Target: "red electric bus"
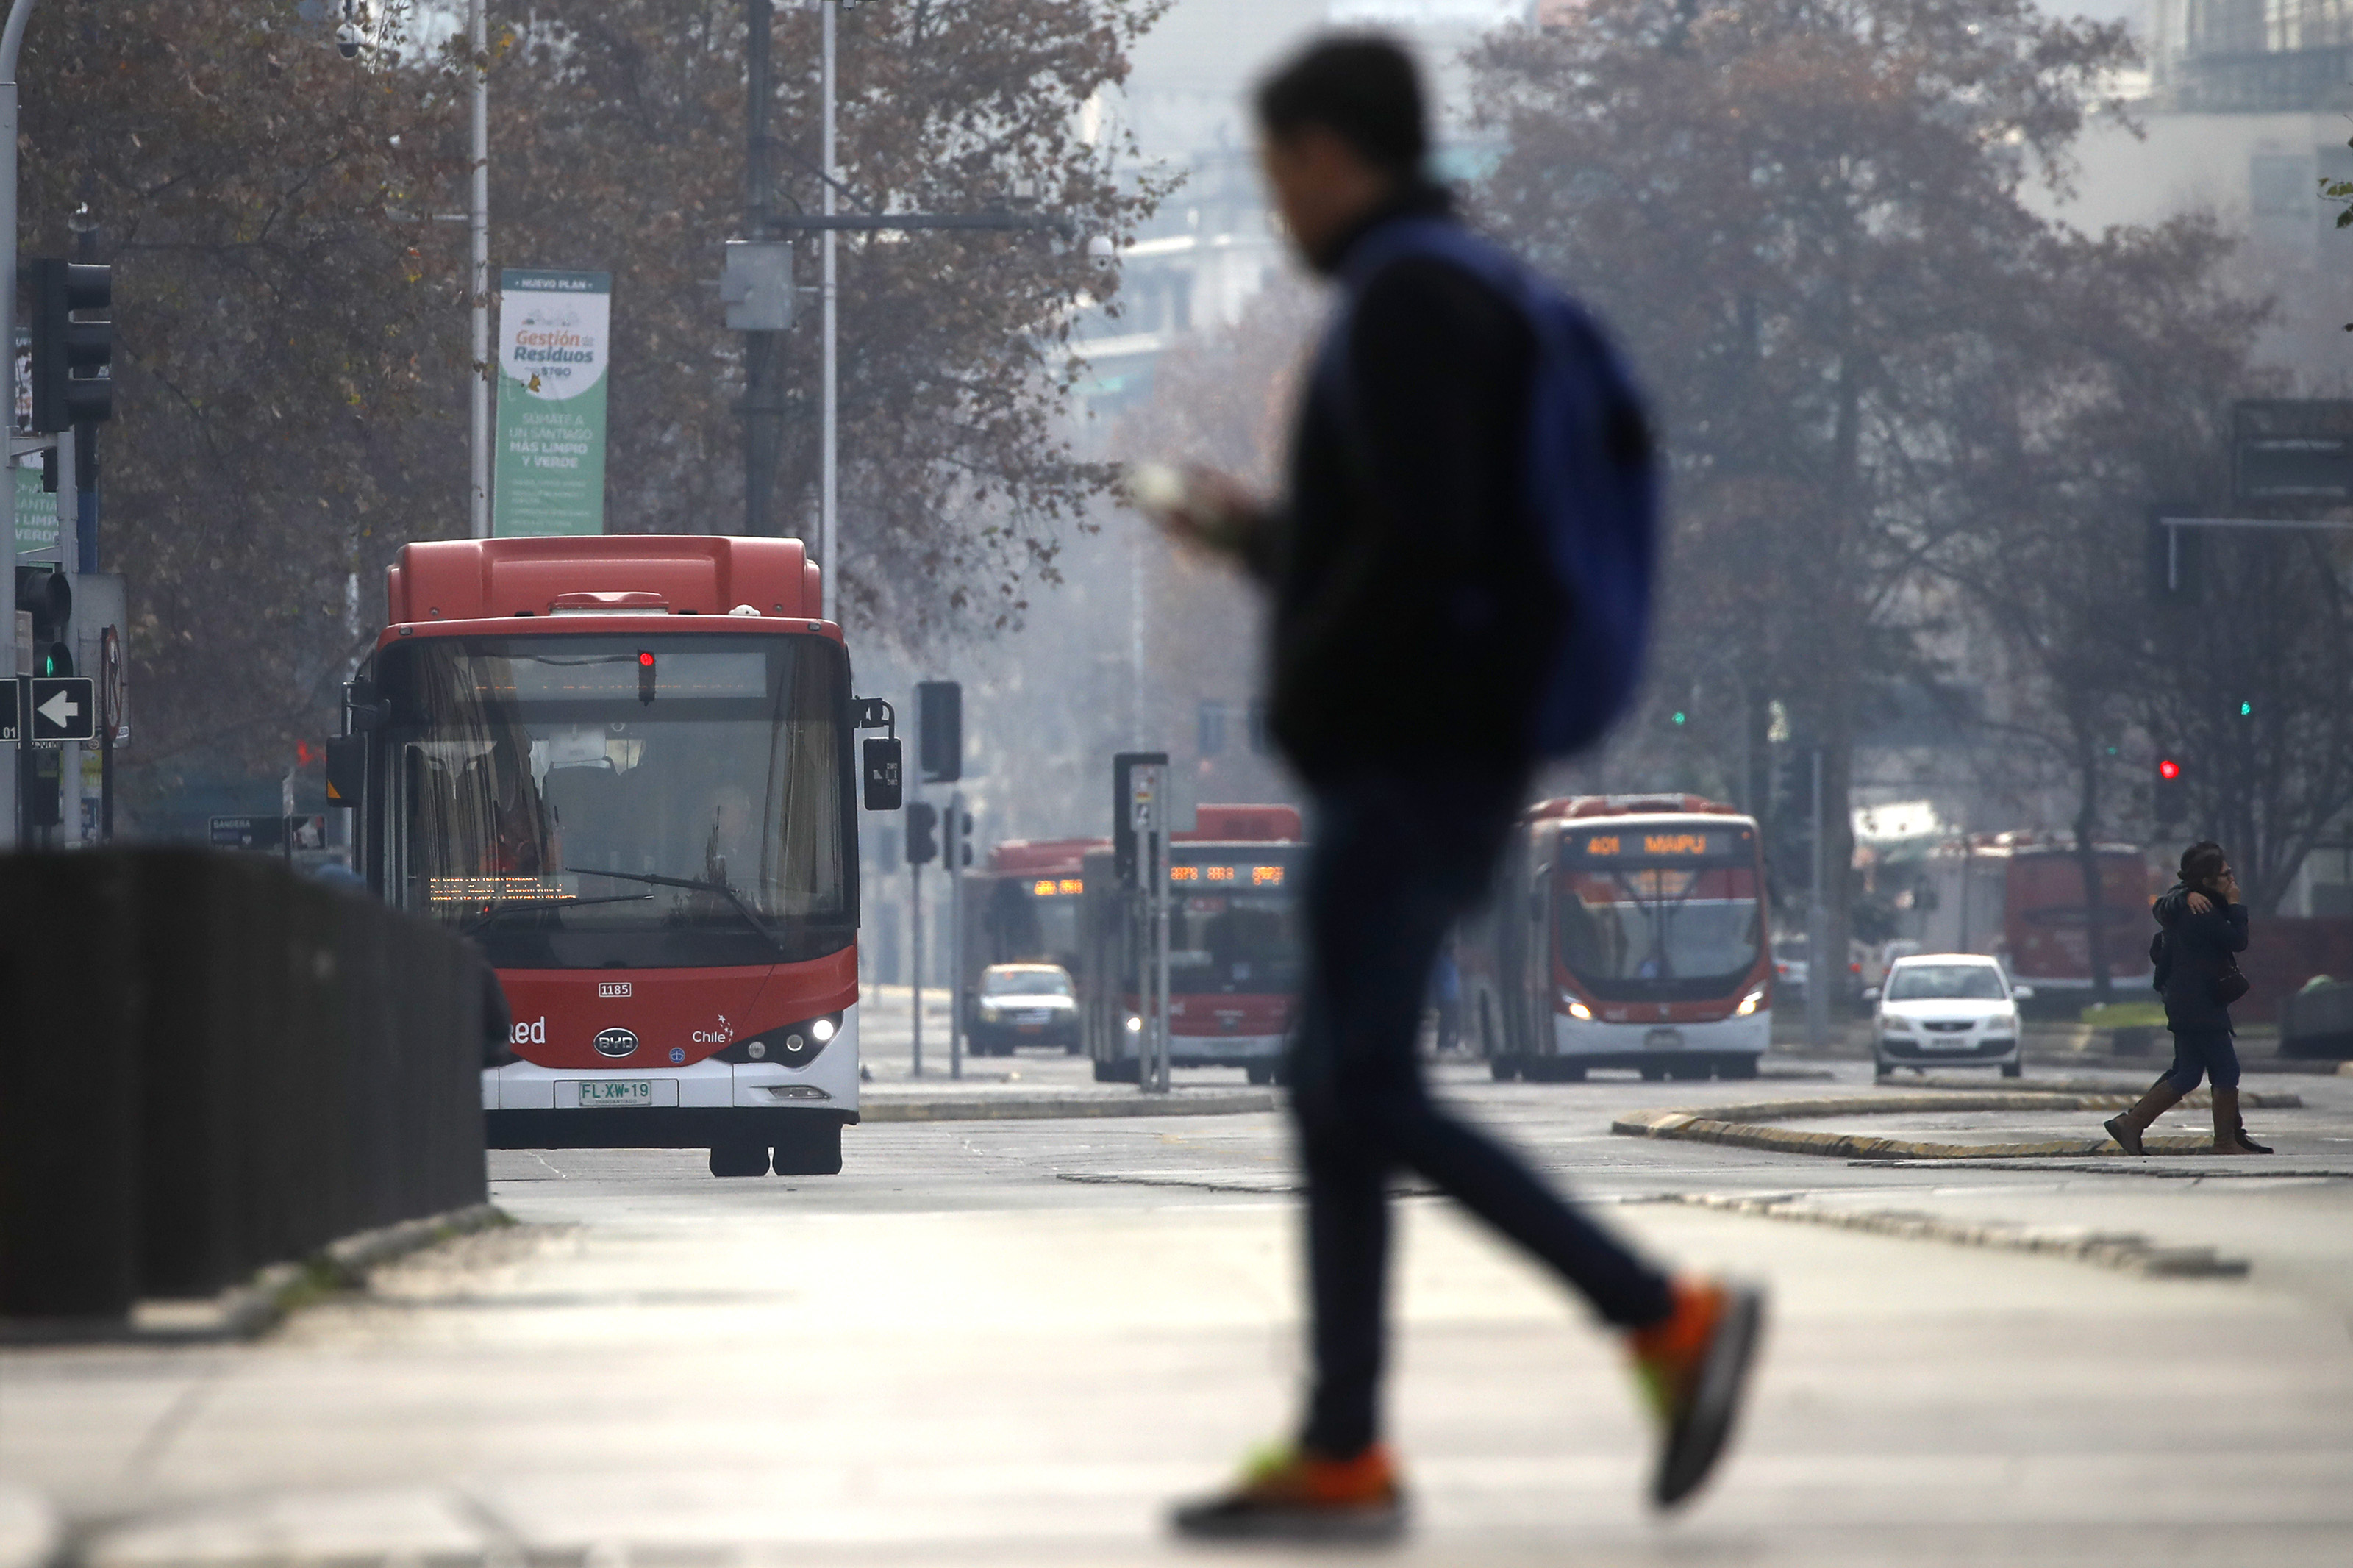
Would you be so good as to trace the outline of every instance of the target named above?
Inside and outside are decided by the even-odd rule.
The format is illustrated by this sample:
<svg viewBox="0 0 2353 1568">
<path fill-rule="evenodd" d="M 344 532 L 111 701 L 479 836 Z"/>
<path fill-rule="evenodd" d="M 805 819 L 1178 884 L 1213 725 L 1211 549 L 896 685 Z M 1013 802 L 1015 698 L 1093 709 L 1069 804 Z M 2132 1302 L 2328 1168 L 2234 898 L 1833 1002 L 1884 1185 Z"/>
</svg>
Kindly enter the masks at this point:
<svg viewBox="0 0 2353 1568">
<path fill-rule="evenodd" d="M 859 1119 L 855 729 L 884 721 L 886 703 L 854 703 L 841 630 L 820 618 L 818 573 L 796 540 L 612 534 L 408 544 L 388 574 L 389 622 L 348 693 L 348 734 L 335 755 L 336 793 L 355 808 L 358 865 L 388 902 L 439 920 L 481 944 L 498 972 L 513 1020 L 509 1052 L 482 1073 L 489 1140 L 493 1147 L 706 1147 L 714 1176 L 834 1173 L 841 1167 L 841 1129 Z M 869 743 L 867 805 L 896 807 L 895 739 Z"/>
<path fill-rule="evenodd" d="M 1638 1068 L 1645 1078 L 1752 1078 L 1770 1039 L 1772 989 L 1761 841 L 1756 822 L 1728 806 L 1690 795 L 1573 796 L 1540 802 L 1525 812 L 1509 844 L 1496 897 L 1463 928 L 1459 948 L 1467 1030 L 1477 1038 L 1496 1079 L 1575 1080 L 1597 1067 Z"/>
<path fill-rule="evenodd" d="M 1169 835 L 1170 1063 L 1172 1067 L 1240 1066 L 1252 1084 L 1277 1080 L 1303 979 L 1304 955 L 1297 896 L 1305 850 L 1299 811 L 1287 805 L 1199 805 L 1194 829 Z M 1086 1044 L 1098 1081 L 1136 1082 L 1141 1062 L 1140 969 L 1148 929 L 1140 890 L 1118 887 L 1110 849 L 1101 847 L 1082 857 L 1081 1005 Z"/>
</svg>

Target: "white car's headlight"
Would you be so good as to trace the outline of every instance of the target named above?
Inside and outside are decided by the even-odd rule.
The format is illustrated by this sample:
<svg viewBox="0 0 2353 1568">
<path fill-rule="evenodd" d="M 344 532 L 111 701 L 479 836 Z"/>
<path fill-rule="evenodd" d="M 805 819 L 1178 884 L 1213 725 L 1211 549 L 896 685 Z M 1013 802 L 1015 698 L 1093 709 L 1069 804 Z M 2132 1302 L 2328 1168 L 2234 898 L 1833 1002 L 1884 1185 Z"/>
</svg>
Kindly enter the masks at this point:
<svg viewBox="0 0 2353 1568">
<path fill-rule="evenodd" d="M 1887 1032 L 1905 1033 L 1912 1032 L 1913 1025 L 1911 1020 L 1905 1017 L 1886 1017 L 1882 1020 L 1883 1026 Z"/>
</svg>

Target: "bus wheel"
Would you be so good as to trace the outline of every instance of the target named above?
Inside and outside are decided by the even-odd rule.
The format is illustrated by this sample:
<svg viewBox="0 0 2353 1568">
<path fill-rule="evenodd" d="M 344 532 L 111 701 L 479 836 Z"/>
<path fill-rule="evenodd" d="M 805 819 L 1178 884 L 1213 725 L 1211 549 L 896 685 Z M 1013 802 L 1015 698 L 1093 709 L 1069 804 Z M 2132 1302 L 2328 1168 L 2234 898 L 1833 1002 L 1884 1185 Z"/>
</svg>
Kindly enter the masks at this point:
<svg viewBox="0 0 2353 1568">
<path fill-rule="evenodd" d="M 712 1176 L 720 1178 L 754 1177 L 766 1174 L 769 1169 L 769 1151 L 765 1144 L 738 1142 L 713 1147 L 709 1151 L 709 1168 Z"/>
<path fill-rule="evenodd" d="M 1096 1082 L 1134 1084 L 1140 1082 L 1140 1061 L 1134 1058 L 1109 1061 L 1098 1059 L 1093 1062 L 1093 1076 Z"/>
<path fill-rule="evenodd" d="M 837 1174 L 842 1170 L 841 1125 L 837 1122 L 800 1133 L 787 1142 L 779 1142 L 775 1151 L 775 1172 L 778 1176 Z"/>
<path fill-rule="evenodd" d="M 1273 1081 L 1274 1070 L 1271 1066 L 1246 1066 L 1245 1070 L 1247 1082 L 1251 1085 L 1258 1086 L 1271 1085 Z"/>
<path fill-rule="evenodd" d="M 1715 1067 L 1716 1077 L 1726 1079 L 1753 1079 L 1758 1076 L 1758 1058 L 1753 1055 L 1735 1054 L 1717 1058 Z"/>
<path fill-rule="evenodd" d="M 1647 1063 L 1641 1066 L 1639 1070 L 1642 1079 L 1646 1081 L 1662 1081 L 1668 1076 L 1668 1069 L 1665 1063 Z"/>
<path fill-rule="evenodd" d="M 1491 1074 L 1494 1081 L 1510 1082 L 1518 1073 L 1518 1065 L 1514 1058 L 1503 1056 L 1494 1056 L 1490 1058 Z"/>
</svg>

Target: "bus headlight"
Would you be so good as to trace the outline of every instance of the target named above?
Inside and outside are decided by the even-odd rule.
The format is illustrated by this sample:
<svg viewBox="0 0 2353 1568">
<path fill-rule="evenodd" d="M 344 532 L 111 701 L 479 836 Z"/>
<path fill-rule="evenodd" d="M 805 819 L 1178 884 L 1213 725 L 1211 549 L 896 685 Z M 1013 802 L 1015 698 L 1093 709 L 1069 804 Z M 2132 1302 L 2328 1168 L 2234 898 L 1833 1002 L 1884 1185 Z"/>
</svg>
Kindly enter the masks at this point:
<svg viewBox="0 0 2353 1568">
<path fill-rule="evenodd" d="M 1125 1027 L 1128 1032 L 1134 1034 L 1142 1032 L 1144 1026 L 1144 1020 L 1138 1016 L 1132 1015 L 1126 1019 Z"/>
<path fill-rule="evenodd" d="M 713 1059 L 734 1063 L 770 1062 L 797 1068 L 807 1067 L 840 1032 L 844 1016 L 835 1013 L 763 1031 L 759 1035 L 726 1045 L 713 1054 Z"/>
<path fill-rule="evenodd" d="M 1567 1002 L 1567 1009 L 1571 1016 L 1580 1021 L 1590 1021 L 1593 1016 L 1589 1007 L 1580 1001 L 1572 999 Z"/>
<path fill-rule="evenodd" d="M 1767 995 L 1766 990 L 1761 987 L 1748 993 L 1739 1004 L 1736 1009 L 1736 1016 L 1752 1016 L 1762 1005 Z"/>
<path fill-rule="evenodd" d="M 1003 1012 L 997 1005 L 984 1003 L 979 1009 L 979 1016 L 984 1022 L 996 1023 L 1001 1021 Z"/>
</svg>

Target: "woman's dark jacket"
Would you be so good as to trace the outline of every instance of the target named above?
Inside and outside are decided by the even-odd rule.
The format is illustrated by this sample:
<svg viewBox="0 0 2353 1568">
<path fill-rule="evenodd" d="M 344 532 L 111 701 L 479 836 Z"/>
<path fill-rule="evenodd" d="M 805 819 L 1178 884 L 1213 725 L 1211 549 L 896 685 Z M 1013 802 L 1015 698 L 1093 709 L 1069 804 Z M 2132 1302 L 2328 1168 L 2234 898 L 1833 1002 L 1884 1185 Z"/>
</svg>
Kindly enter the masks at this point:
<svg viewBox="0 0 2353 1568">
<path fill-rule="evenodd" d="M 2189 910 L 2187 900 L 2191 889 L 2178 883 L 2157 900 L 2152 910 L 2165 933 L 2168 950 L 2163 968 L 2163 994 L 2169 1028 L 2176 1032 L 2228 1032 L 2232 1027 L 2227 1006 L 2217 995 L 2216 982 L 2248 945 L 2247 910 L 2243 904 L 2222 905 L 2208 893 L 2209 908 L 2203 914 Z"/>
</svg>

